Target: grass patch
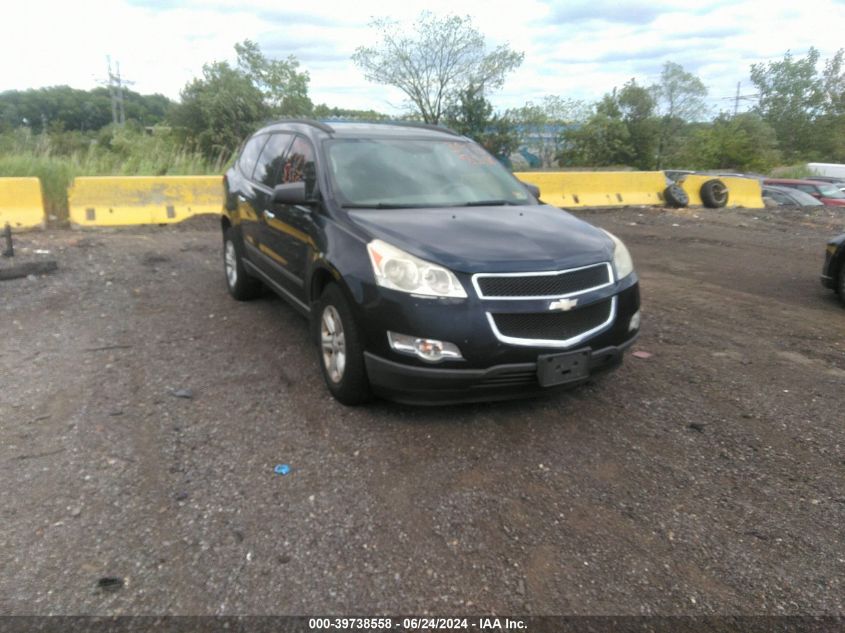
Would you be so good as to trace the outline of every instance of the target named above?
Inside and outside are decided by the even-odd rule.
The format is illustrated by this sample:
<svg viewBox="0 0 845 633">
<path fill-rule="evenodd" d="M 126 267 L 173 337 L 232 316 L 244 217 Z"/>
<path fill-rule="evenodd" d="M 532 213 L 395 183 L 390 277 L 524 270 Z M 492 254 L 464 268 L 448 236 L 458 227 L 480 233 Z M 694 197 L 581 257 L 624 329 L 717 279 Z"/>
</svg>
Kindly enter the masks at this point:
<svg viewBox="0 0 845 633">
<path fill-rule="evenodd" d="M 68 216 L 67 190 L 76 176 L 125 176 L 202 175 L 223 173 L 230 157 L 221 155 L 213 161 L 177 140 L 166 129 L 152 134 L 126 128 L 106 128 L 98 133 L 86 135 L 76 132 L 60 132 L 48 135 L 35 135 L 20 129 L 0 135 L 0 177 L 38 177 L 41 181 L 48 218 L 52 220 L 66 220 Z"/>
</svg>

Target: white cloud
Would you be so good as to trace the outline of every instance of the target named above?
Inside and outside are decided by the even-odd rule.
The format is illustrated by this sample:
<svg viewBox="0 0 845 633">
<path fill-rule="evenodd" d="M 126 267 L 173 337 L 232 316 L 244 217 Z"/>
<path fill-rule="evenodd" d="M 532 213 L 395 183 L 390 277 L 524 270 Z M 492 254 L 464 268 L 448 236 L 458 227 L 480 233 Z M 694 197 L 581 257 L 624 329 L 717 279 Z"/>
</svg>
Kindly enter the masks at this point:
<svg viewBox="0 0 845 633">
<path fill-rule="evenodd" d="M 764 4 L 747 0 L 709 2 L 644 0 L 526 0 L 522 3 L 476 0 L 409 0 L 404 3 L 364 0 L 353 3 L 325 2 L 308 5 L 281 4 L 278 0 L 245 0 L 236 6 L 222 0 L 148 0 L 76 1 L 31 0 L 6 4 L 0 24 L 0 91 L 63 84 L 89 89 L 106 76 L 106 54 L 120 61 L 123 75 L 135 82 L 131 87 L 143 93 L 160 92 L 175 99 L 186 82 L 200 74 L 203 63 L 233 58 L 233 44 L 247 38 L 256 39 L 267 53 L 279 57 L 295 54 L 311 74 L 311 99 L 343 107 L 398 111 L 404 99 L 398 90 L 367 83 L 349 58 L 357 46 L 372 42 L 374 35 L 366 23 L 376 15 L 412 20 L 421 10 L 472 16 L 475 25 L 495 44 L 506 42 L 526 54 L 524 64 L 491 99 L 498 108 L 514 107 L 551 93 L 591 101 L 634 76 L 642 85 L 655 81 L 664 62 L 674 60 L 700 76 L 709 89 L 713 109 L 732 107 L 729 98 L 742 81 L 744 94 L 753 91 L 748 74 L 750 64 L 778 59 L 789 49 L 802 56 L 812 44 L 827 58 L 843 45 L 838 24 L 845 23 L 845 4 L 832 0 L 811 0 L 800 3 L 778 0 Z"/>
</svg>

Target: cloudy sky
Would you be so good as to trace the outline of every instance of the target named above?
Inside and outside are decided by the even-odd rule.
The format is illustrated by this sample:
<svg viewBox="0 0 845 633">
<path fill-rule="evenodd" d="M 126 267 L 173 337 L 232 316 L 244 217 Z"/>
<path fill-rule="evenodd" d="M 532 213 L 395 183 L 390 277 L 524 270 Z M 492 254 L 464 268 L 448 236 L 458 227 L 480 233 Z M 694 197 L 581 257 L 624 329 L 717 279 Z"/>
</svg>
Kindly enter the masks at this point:
<svg viewBox="0 0 845 633">
<path fill-rule="evenodd" d="M 779 59 L 789 49 L 802 56 L 810 45 L 820 50 L 823 60 L 845 45 L 845 0 L 761 1 L 735 0 L 510 0 L 406 0 L 392 3 L 373 0 L 297 3 L 280 0 L 108 0 L 100 2 L 81 0 L 8 0 L 0 13 L 0 91 L 63 84 L 88 90 L 107 77 L 106 55 L 119 61 L 122 74 L 135 83 L 130 88 L 143 93 L 159 92 L 175 99 L 186 82 L 200 73 L 204 62 L 234 58 L 233 44 L 247 38 L 256 40 L 264 52 L 273 57 L 296 56 L 311 75 L 310 94 L 315 103 L 400 113 L 404 97 L 396 90 L 366 82 L 349 58 L 357 46 L 373 42 L 375 35 L 367 25 L 373 15 L 410 20 L 424 9 L 443 14 L 469 15 L 492 44 L 505 43 L 526 54 L 523 66 L 509 76 L 503 89 L 489 96 L 498 109 L 513 107 L 549 94 L 592 101 L 632 77 L 645 84 L 655 81 L 664 62 L 672 60 L 700 76 L 710 91 L 709 102 L 714 111 L 731 108 L 738 81 L 743 95 L 754 93 L 747 74 L 751 63 Z"/>
</svg>

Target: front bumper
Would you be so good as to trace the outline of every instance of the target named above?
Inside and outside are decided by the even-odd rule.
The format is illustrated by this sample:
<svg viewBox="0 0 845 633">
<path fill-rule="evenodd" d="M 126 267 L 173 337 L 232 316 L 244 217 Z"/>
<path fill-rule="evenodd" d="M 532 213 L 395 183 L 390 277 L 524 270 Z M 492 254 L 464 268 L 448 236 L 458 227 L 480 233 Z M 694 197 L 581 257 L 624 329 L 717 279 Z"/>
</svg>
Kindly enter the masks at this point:
<svg viewBox="0 0 845 633">
<path fill-rule="evenodd" d="M 376 393 L 388 399 L 407 404 L 428 405 L 504 400 L 534 396 L 554 390 L 567 389 L 584 383 L 589 377 L 554 387 L 544 388 L 538 383 L 536 362 L 528 362 L 496 365 L 485 369 L 449 369 L 413 366 L 389 360 L 366 351 L 365 356 L 366 368 L 371 385 Z M 590 375 L 616 368 L 621 364 L 624 351 L 635 342 L 639 335 L 637 331 L 620 345 L 612 345 L 591 351 Z"/>
<path fill-rule="evenodd" d="M 831 276 L 826 274 L 822 274 L 820 278 L 821 283 L 823 287 L 831 289 L 835 289 L 836 286 L 834 278 Z"/>
</svg>

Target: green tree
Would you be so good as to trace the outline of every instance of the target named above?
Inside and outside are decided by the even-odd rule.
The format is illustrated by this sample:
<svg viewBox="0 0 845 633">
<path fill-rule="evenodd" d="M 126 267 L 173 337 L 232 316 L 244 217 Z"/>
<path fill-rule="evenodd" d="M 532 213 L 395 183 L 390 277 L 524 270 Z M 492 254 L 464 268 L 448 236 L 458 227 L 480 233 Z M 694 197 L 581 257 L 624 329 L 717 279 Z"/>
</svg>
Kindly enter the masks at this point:
<svg viewBox="0 0 845 633">
<path fill-rule="evenodd" d="M 633 78 L 618 92 L 617 99 L 618 109 L 621 117 L 627 129 L 631 152 L 628 163 L 640 170 L 649 170 L 654 168 L 656 161 L 656 147 L 658 143 L 659 123 L 655 117 L 656 102 L 649 89 L 639 86 Z"/>
<path fill-rule="evenodd" d="M 524 146 L 537 155 L 545 166 L 550 166 L 562 149 L 563 138 L 560 132 L 566 127 L 584 122 L 590 116 L 589 108 L 584 102 L 553 95 L 547 95 L 538 103 L 528 101 L 522 107 L 508 110 L 505 115 L 516 125 L 520 145 Z"/>
<path fill-rule="evenodd" d="M 364 121 L 379 121 L 391 119 L 389 115 L 372 110 L 361 110 L 335 107 L 331 107 L 326 104 L 319 104 L 313 107 L 312 116 L 319 119 L 324 119 L 333 117 L 359 120 Z"/>
<path fill-rule="evenodd" d="M 744 172 L 766 173 L 780 161 L 775 132 L 757 113 L 748 112 L 733 116 L 722 113 L 710 124 L 699 124 L 690 134 L 689 142 L 685 146 L 683 153 L 679 155 L 679 166 L 696 169 L 721 169 Z"/>
<path fill-rule="evenodd" d="M 204 65 L 202 77 L 190 81 L 181 92 L 181 104 L 173 109 L 171 117 L 173 124 L 182 130 L 197 146 L 204 155 L 211 158 L 232 154 L 246 136 L 252 132 L 269 114 L 269 109 L 260 90 L 248 76 L 223 61 Z"/>
<path fill-rule="evenodd" d="M 655 103 L 650 91 L 631 79 L 619 91 L 615 88 L 594 105 L 594 113 L 584 124 L 567 128 L 560 136 L 560 149 L 555 157 L 561 166 L 631 166 L 641 169 L 652 169 L 654 165 L 654 151 L 657 125 L 654 115 Z"/>
<path fill-rule="evenodd" d="M 265 103 L 272 115 L 289 116 L 306 116 L 311 114 L 313 105 L 308 95 L 308 86 L 310 77 L 307 71 L 299 71 L 300 63 L 292 54 L 285 60 L 269 60 L 261 51 L 257 43 L 248 39 L 235 45 L 238 70 L 252 82 L 262 93 Z"/>
<path fill-rule="evenodd" d="M 457 101 L 461 92 L 472 86 L 479 86 L 484 92 L 501 87 L 506 74 L 518 67 L 523 61 L 524 53 L 512 51 L 506 44 L 489 51 L 484 37 L 473 25 L 470 17 L 449 16 L 441 18 L 429 12 L 422 12 L 409 34 L 399 22 L 385 18 L 375 19 L 369 24 L 380 34 L 380 42 L 374 46 L 359 46 L 352 57 L 353 62 L 362 70 L 367 80 L 396 87 L 406 95 L 411 105 L 426 123 L 438 124 L 449 105 Z"/>
<path fill-rule="evenodd" d="M 604 109 L 599 109 L 583 125 L 566 128 L 562 134 L 564 149 L 558 154 L 557 159 L 560 166 L 616 166 L 629 165 L 634 154 L 634 150 L 628 128 L 619 116 L 613 116 Z"/>
<path fill-rule="evenodd" d="M 700 118 L 707 112 L 704 98 L 707 94 L 707 89 L 698 77 L 691 73 L 685 71 L 681 65 L 671 62 L 666 62 L 661 73 L 660 80 L 652 89 L 660 117 L 659 122 L 656 162 L 657 169 L 662 169 L 668 160 L 672 160 L 681 143 L 684 129 L 687 124 Z"/>
<path fill-rule="evenodd" d="M 38 133 L 60 126 L 63 131 L 95 131 L 112 123 L 111 103 L 107 88 L 98 88 L 88 91 L 71 88 L 67 86 L 54 86 L 22 91 L 7 91 L 0 94 L 0 127 L 11 129 L 24 126 Z M 164 120 L 173 102 L 161 95 L 142 95 L 133 91 L 124 90 L 124 98 L 127 120 L 134 121 L 143 126 L 157 124 Z"/>
<path fill-rule="evenodd" d="M 791 52 L 787 52 L 782 60 L 763 64 L 752 64 L 751 69 L 751 79 L 758 91 L 758 102 L 755 109 L 774 130 L 786 160 L 791 161 L 819 157 L 819 146 L 823 136 L 819 127 L 814 124 L 832 102 L 826 99 L 824 82 L 817 69 L 819 54 L 815 48 L 810 48 L 805 58 L 794 58 Z M 835 69 L 831 69 L 829 81 L 832 89 Z"/>
<path fill-rule="evenodd" d="M 518 139 L 513 124 L 507 117 L 494 114 L 492 105 L 484 96 L 480 87 L 470 86 L 459 93 L 457 102 L 448 108 L 444 118 L 448 126 L 454 130 L 474 140 L 483 146 L 493 155 L 506 159 L 518 147 Z"/>
</svg>

